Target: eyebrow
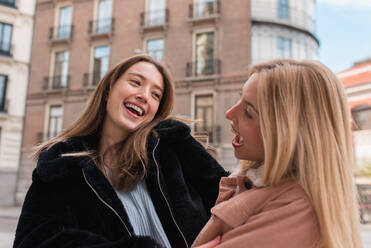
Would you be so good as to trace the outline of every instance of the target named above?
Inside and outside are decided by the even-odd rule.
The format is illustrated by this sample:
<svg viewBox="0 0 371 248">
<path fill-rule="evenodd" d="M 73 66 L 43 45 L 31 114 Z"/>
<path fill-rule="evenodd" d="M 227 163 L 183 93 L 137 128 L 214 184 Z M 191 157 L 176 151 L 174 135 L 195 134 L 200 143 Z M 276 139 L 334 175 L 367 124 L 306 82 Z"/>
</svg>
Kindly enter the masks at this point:
<svg viewBox="0 0 371 248">
<path fill-rule="evenodd" d="M 245 100 L 245 103 L 251 107 L 252 107 L 254 111 L 258 114 L 259 114 L 259 113 L 256 107 L 250 102 Z"/>
<path fill-rule="evenodd" d="M 142 75 L 138 73 L 132 72 L 127 73 L 129 74 L 140 77 L 142 80 L 146 80 L 146 78 Z M 162 91 L 163 93 L 164 89 L 156 84 L 154 84 L 154 87 Z"/>
</svg>

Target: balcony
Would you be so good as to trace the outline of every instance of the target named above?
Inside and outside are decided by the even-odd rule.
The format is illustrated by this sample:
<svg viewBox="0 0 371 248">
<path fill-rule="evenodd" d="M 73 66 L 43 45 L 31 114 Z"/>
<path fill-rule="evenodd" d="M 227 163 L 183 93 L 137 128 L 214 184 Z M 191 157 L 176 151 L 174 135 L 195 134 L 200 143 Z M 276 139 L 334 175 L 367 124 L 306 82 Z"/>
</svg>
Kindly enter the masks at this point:
<svg viewBox="0 0 371 248">
<path fill-rule="evenodd" d="M 14 47 L 10 43 L 0 42 L 0 56 L 13 57 L 13 53 Z"/>
<path fill-rule="evenodd" d="M 315 27 L 314 12 L 311 11 L 312 8 L 298 8 L 297 6 L 288 4 L 277 4 L 276 6 L 272 5 L 271 1 L 265 0 L 255 0 L 251 2 L 251 14 L 252 24 L 259 23 L 265 23 L 270 24 L 281 25 L 302 30 L 311 33 L 313 36 L 315 32 Z"/>
<path fill-rule="evenodd" d="M 6 113 L 4 114 L 8 113 L 9 101 L 7 98 L 3 103 L 0 104 L 0 113 L 4 113 L 2 114 Z"/>
<path fill-rule="evenodd" d="M 53 138 L 60 134 L 60 131 L 50 131 L 45 133 L 43 132 L 38 132 L 36 135 L 36 143 L 41 143 L 51 139 L 52 138 Z"/>
<path fill-rule="evenodd" d="M 13 8 L 16 8 L 16 0 L 0 0 L 0 5 L 2 5 Z"/>
<path fill-rule="evenodd" d="M 111 37 L 114 31 L 114 18 L 107 18 L 105 19 L 90 21 L 89 20 L 89 24 L 88 33 L 91 38 L 98 37 Z"/>
<path fill-rule="evenodd" d="M 44 81 L 43 90 L 49 91 L 66 89 L 68 88 L 70 77 L 69 75 L 56 75 L 58 76 L 46 77 L 45 76 Z"/>
<path fill-rule="evenodd" d="M 63 25 L 61 26 L 51 27 L 49 31 L 49 42 L 56 43 L 65 42 L 69 42 L 72 40 L 73 32 L 73 25 Z"/>
<path fill-rule="evenodd" d="M 97 85 L 101 79 L 105 74 L 105 72 L 94 72 L 92 73 L 84 73 L 83 78 L 83 87 L 93 87 Z"/>
<path fill-rule="evenodd" d="M 216 144 L 220 143 L 221 131 L 221 127 L 219 126 L 205 127 L 197 128 L 197 126 L 196 125 L 193 135 L 197 137 L 198 136 L 208 136 L 208 141 L 209 143 Z M 207 141 L 206 139 L 205 141 Z"/>
<path fill-rule="evenodd" d="M 221 2 L 220 0 L 216 0 L 214 1 L 206 2 L 202 2 L 194 4 L 190 4 L 189 7 L 189 21 L 193 22 L 197 22 L 214 21 L 218 18 L 220 17 L 221 9 Z"/>
<path fill-rule="evenodd" d="M 144 12 L 143 11 L 140 15 L 140 25 L 143 32 L 145 31 L 156 30 L 166 30 L 169 20 L 169 10 L 167 9 L 159 9 L 161 10 L 156 10 Z"/>
<path fill-rule="evenodd" d="M 221 71 L 221 61 L 218 59 L 211 59 L 207 60 L 201 60 L 193 62 L 188 62 L 186 65 L 186 77 L 202 77 L 202 76 L 206 77 L 216 75 L 220 75 Z"/>
</svg>

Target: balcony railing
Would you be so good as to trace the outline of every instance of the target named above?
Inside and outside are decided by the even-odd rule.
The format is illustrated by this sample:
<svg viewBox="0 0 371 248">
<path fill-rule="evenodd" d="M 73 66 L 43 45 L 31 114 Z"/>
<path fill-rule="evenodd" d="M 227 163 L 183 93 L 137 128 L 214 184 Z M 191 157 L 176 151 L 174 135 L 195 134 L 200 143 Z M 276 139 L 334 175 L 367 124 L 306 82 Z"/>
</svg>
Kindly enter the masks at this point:
<svg viewBox="0 0 371 248">
<path fill-rule="evenodd" d="M 214 0 L 216 1 L 205 2 L 201 2 L 194 4 L 190 4 L 189 7 L 189 17 L 190 19 L 194 19 L 209 18 L 219 16 L 221 11 L 221 1 L 219 0 Z"/>
<path fill-rule="evenodd" d="M 49 140 L 54 137 L 55 137 L 60 134 L 60 131 L 52 131 L 48 132 L 45 133 L 43 132 L 38 132 L 36 135 L 36 143 L 41 143 L 45 141 Z"/>
<path fill-rule="evenodd" d="M 44 82 L 43 89 L 46 90 L 53 90 L 64 89 L 68 88 L 70 77 L 69 75 L 56 75 L 58 76 L 46 77 L 44 78 Z"/>
<path fill-rule="evenodd" d="M 96 86 L 103 77 L 105 74 L 105 72 L 95 72 L 91 73 L 84 73 L 83 78 L 83 86 L 85 87 L 92 86 Z"/>
<path fill-rule="evenodd" d="M 186 76 L 189 77 L 200 76 L 215 75 L 219 75 L 221 72 L 221 61 L 218 59 L 210 59 L 208 60 L 201 60 L 193 62 L 188 62 L 186 65 Z"/>
<path fill-rule="evenodd" d="M 169 19 L 169 10 L 167 9 L 159 9 L 161 10 L 156 10 L 144 12 L 143 11 L 140 15 L 140 20 L 141 18 L 140 24 L 142 28 L 149 28 L 153 27 L 164 26 L 168 23 Z"/>
<path fill-rule="evenodd" d="M 16 0 L 0 0 L 0 5 L 3 5 L 9 7 L 16 8 Z"/>
<path fill-rule="evenodd" d="M 9 104 L 9 100 L 7 99 L 2 103 L 0 105 L 0 112 L 3 113 L 7 113 L 8 111 Z"/>
<path fill-rule="evenodd" d="M 313 33 L 315 32 L 315 25 L 314 14 L 311 15 L 310 8 L 299 8 L 293 5 L 288 4 L 279 4 L 273 7 L 271 1 L 265 0 L 256 0 L 251 2 L 251 16 L 253 20 L 275 22 L 296 26 L 304 29 L 309 31 Z"/>
<path fill-rule="evenodd" d="M 220 143 L 221 132 L 221 128 L 220 126 L 204 127 L 197 127 L 197 124 L 195 127 L 194 134 L 195 136 L 200 135 L 204 135 L 208 136 L 208 139 L 209 143 L 215 143 L 213 144 Z"/>
<path fill-rule="evenodd" d="M 55 41 L 70 40 L 72 39 L 73 29 L 73 25 L 60 25 L 62 26 L 51 27 L 49 31 L 49 41 Z"/>
<path fill-rule="evenodd" d="M 0 40 L 0 55 L 2 56 L 13 57 L 13 52 L 14 46 L 9 43 L 1 42 Z"/>
<path fill-rule="evenodd" d="M 88 31 L 89 35 L 95 35 L 108 34 L 112 34 L 114 30 L 114 18 L 105 18 L 107 19 L 102 19 L 91 21 L 89 21 L 89 27 Z"/>
</svg>

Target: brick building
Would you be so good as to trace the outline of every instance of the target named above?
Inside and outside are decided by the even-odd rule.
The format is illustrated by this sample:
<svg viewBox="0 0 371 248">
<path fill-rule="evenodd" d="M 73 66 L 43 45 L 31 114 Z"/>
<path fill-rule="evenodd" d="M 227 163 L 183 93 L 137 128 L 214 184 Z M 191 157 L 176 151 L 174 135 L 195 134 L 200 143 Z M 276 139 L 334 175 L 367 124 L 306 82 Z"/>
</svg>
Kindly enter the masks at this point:
<svg viewBox="0 0 371 248">
<path fill-rule="evenodd" d="M 108 69 L 124 58 L 140 53 L 147 53 L 166 64 L 173 74 L 176 82 L 176 103 L 174 114 L 204 121 L 194 125 L 193 132 L 209 133 L 211 146 L 215 147 L 214 155 L 224 166 L 230 168 L 236 164 L 233 153 L 229 123 L 225 119 L 225 111 L 238 100 L 242 84 L 247 79 L 246 72 L 252 60 L 251 51 L 252 28 L 251 5 L 253 1 L 245 0 L 87 0 L 37 0 L 36 7 L 33 52 L 26 110 L 25 125 L 17 193 L 17 201 L 21 202 L 30 182 L 30 176 L 35 164 L 29 157 L 32 147 L 39 142 L 54 136 L 71 123 L 83 108 L 95 85 Z M 279 14 L 271 19 L 287 29 L 297 30 L 295 22 L 286 17 L 282 22 Z M 282 0 L 275 0 L 267 5 L 259 8 L 272 8 L 273 13 L 280 11 Z M 290 53 L 274 54 L 263 59 L 277 57 L 300 57 Z M 284 8 L 294 9 L 287 0 Z M 313 33 L 309 28 L 306 34 L 312 37 Z M 283 51 L 291 48 L 285 43 Z M 289 40 L 298 33 L 290 33 Z M 313 46 L 312 50 L 316 52 L 317 47 Z M 284 29 L 275 29 L 276 33 Z M 309 59 L 312 53 L 308 53 Z"/>
</svg>

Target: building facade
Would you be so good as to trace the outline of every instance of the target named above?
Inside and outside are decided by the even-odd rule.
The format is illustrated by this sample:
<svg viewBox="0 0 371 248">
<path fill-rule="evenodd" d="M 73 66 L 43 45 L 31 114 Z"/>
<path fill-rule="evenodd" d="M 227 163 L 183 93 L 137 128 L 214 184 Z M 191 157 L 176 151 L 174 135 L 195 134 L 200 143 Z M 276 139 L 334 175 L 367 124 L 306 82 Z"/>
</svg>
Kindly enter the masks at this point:
<svg viewBox="0 0 371 248">
<path fill-rule="evenodd" d="M 97 83 L 107 70 L 124 58 L 140 53 L 146 53 L 166 64 L 174 76 L 176 89 L 176 100 L 174 114 L 201 121 L 191 126 L 194 133 L 208 134 L 210 143 L 214 149 L 212 153 L 225 167 L 232 168 L 237 164 L 231 144 L 232 136 L 229 123 L 225 118 L 225 111 L 239 100 L 242 85 L 247 80 L 247 70 L 251 63 L 252 41 L 251 0 L 133 0 L 37 0 L 36 8 L 34 41 L 32 49 L 34 55 L 31 60 L 30 86 L 27 97 L 27 106 L 17 194 L 18 202 L 21 202 L 30 183 L 30 176 L 35 164 L 29 157 L 35 144 L 55 136 L 72 122 L 84 107 L 89 96 Z M 266 7 L 276 9 L 276 5 Z"/>
<path fill-rule="evenodd" d="M 30 56 L 33 26 L 33 20 L 35 0 L 0 0 L 0 206 L 7 206 L 14 205 L 15 197 L 17 174 L 20 159 L 26 95 L 29 71 Z"/>
<path fill-rule="evenodd" d="M 318 53 L 319 41 L 315 35 L 315 12 L 316 0 L 251 0 L 251 20 L 252 24 L 251 31 L 252 34 L 251 39 L 252 64 L 276 58 L 314 59 L 318 59 Z"/>
<path fill-rule="evenodd" d="M 353 138 L 355 154 L 355 163 L 358 168 L 368 165 L 371 166 L 371 153 L 370 155 L 371 147 L 371 57 L 362 61 L 357 62 L 350 68 L 342 72 L 338 73 L 338 76 L 344 85 L 353 119 Z"/>
</svg>

